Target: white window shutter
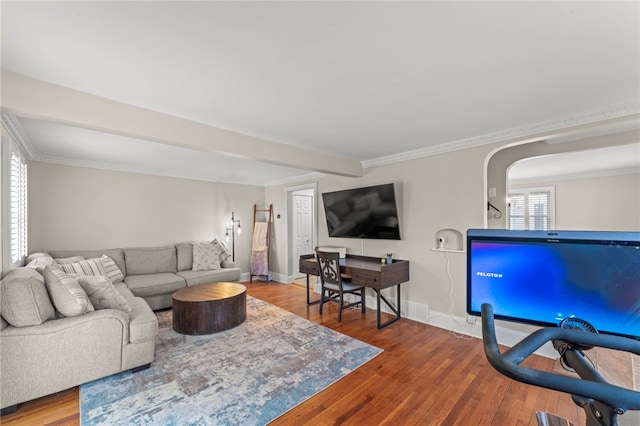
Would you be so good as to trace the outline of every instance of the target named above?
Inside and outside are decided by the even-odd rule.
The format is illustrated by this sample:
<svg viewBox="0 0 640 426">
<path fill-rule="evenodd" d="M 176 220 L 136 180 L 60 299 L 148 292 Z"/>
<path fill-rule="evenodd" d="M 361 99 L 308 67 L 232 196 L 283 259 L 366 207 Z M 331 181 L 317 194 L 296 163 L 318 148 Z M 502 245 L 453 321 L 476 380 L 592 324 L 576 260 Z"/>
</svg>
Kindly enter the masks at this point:
<svg viewBox="0 0 640 426">
<path fill-rule="evenodd" d="M 27 166 L 22 157 L 15 152 L 11 152 L 10 178 L 10 237 L 10 248 L 11 262 L 14 263 L 21 261 L 27 254 Z"/>
<path fill-rule="evenodd" d="M 555 187 L 543 187 L 541 188 L 528 188 L 513 190 L 509 191 L 508 221 L 507 223 L 508 229 L 517 230 L 547 230 L 554 229 L 555 225 L 555 208 L 554 204 L 555 192 Z"/>
</svg>

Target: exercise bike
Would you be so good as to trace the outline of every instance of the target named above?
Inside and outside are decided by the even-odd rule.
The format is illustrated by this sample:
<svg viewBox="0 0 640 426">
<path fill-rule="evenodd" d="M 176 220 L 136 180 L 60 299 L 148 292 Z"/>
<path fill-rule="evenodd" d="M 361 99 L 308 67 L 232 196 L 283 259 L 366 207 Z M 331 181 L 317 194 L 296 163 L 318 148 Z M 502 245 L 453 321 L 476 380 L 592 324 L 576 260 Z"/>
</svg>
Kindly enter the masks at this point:
<svg viewBox="0 0 640 426">
<path fill-rule="evenodd" d="M 606 381 L 598 372 L 582 351 L 594 347 L 600 347 L 618 350 L 640 355 L 640 341 L 619 336 L 600 334 L 586 321 L 574 318 L 561 324 L 559 328 L 551 327 L 542 328 L 531 334 L 501 355 L 496 338 L 493 309 L 492 305 L 484 303 L 481 307 L 484 350 L 490 364 L 498 371 L 504 375 L 518 381 L 571 394 L 572 400 L 586 412 L 586 426 L 617 426 L 619 418 L 628 410 L 640 410 L 640 392 L 614 385 Z M 574 370 L 580 378 L 576 378 L 525 367 L 519 364 L 547 342 L 552 342 L 565 364 Z M 571 423 L 557 416 L 538 412 L 537 417 L 539 426 L 554 425 L 570 425 Z M 640 425 L 634 417 L 631 424 Z"/>
</svg>

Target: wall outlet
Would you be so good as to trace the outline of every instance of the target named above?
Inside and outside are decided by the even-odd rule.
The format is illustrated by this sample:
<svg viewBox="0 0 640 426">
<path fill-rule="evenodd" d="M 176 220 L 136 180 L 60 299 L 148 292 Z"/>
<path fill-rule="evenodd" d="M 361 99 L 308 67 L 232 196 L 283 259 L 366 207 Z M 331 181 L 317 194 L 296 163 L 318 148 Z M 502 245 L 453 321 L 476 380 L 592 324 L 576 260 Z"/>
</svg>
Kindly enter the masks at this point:
<svg viewBox="0 0 640 426">
<path fill-rule="evenodd" d="M 467 315 L 466 322 L 471 325 L 475 325 L 476 324 L 476 320 L 477 318 L 475 316 Z"/>
</svg>

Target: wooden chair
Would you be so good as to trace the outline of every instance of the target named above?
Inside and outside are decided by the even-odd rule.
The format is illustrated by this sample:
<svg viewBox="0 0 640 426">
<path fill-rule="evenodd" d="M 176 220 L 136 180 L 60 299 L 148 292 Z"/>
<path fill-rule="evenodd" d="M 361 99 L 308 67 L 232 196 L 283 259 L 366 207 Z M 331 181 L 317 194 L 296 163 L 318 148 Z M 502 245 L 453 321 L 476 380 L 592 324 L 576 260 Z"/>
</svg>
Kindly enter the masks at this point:
<svg viewBox="0 0 640 426">
<path fill-rule="evenodd" d="M 316 257 L 318 264 L 322 287 L 319 311 L 321 315 L 323 311 L 323 304 L 330 301 L 337 302 L 339 306 L 338 321 L 341 322 L 343 309 L 361 304 L 361 313 L 366 313 L 365 298 L 365 287 L 349 283 L 347 276 L 340 273 L 339 257 L 339 253 L 325 252 L 316 250 Z M 344 299 L 344 294 L 353 294 L 361 298 L 357 301 L 345 304 Z"/>
</svg>

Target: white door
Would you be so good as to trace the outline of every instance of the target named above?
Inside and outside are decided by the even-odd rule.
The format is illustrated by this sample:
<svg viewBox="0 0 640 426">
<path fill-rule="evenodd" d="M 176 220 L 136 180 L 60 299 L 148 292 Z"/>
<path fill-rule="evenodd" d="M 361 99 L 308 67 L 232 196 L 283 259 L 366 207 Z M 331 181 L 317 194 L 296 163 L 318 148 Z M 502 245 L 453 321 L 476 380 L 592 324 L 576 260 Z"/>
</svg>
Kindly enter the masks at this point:
<svg viewBox="0 0 640 426">
<path fill-rule="evenodd" d="M 293 194 L 293 240 L 295 249 L 294 254 L 294 258 L 297 262 L 301 255 L 313 253 L 312 213 L 312 197 L 307 195 Z M 296 275 L 299 274 L 296 267 Z"/>
</svg>

